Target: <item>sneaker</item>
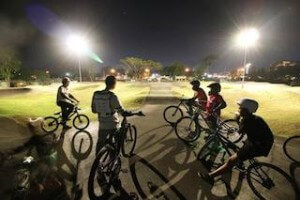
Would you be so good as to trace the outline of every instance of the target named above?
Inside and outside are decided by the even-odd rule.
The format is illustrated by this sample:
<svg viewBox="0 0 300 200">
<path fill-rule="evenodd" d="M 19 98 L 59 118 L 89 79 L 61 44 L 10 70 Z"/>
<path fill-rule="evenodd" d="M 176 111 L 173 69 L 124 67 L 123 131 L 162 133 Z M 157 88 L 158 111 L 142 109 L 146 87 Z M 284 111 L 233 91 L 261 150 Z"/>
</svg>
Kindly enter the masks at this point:
<svg viewBox="0 0 300 200">
<path fill-rule="evenodd" d="M 207 173 L 200 173 L 199 176 L 210 185 L 213 186 L 214 184 L 214 178 L 212 177 Z"/>
<path fill-rule="evenodd" d="M 65 126 L 64 124 L 63 129 L 71 129 L 73 127 L 66 125 Z"/>
</svg>

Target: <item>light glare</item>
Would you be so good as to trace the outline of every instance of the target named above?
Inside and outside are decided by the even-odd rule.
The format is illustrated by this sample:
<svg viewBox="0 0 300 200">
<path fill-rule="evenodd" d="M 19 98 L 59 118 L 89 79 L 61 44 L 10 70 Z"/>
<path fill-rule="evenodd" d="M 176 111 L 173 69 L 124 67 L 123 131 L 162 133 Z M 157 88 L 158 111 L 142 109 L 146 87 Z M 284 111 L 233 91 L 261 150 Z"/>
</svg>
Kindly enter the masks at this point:
<svg viewBox="0 0 300 200">
<path fill-rule="evenodd" d="M 249 29 L 242 30 L 237 36 L 237 40 L 236 41 L 238 45 L 247 48 L 245 47 L 249 47 L 254 46 L 259 38 L 259 33 L 257 29 L 253 28 L 249 28 Z"/>
<path fill-rule="evenodd" d="M 87 41 L 82 37 L 78 35 L 72 35 L 68 37 L 66 42 L 69 49 L 71 51 L 75 52 L 77 54 L 81 54 L 87 50 L 88 48 Z"/>
</svg>

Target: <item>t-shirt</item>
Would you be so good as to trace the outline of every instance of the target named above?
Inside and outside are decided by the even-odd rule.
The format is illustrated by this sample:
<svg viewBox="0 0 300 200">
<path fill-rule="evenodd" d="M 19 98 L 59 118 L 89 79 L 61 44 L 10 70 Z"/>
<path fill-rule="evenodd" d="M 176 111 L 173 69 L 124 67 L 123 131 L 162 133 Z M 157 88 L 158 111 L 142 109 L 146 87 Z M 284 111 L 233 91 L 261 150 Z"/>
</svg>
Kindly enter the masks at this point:
<svg viewBox="0 0 300 200">
<path fill-rule="evenodd" d="M 70 97 L 69 96 L 69 92 L 68 88 L 63 86 L 62 84 L 58 89 L 57 96 L 57 104 L 59 104 L 59 102 L 63 102 L 72 103 L 69 99 L 64 96 Z"/>
<path fill-rule="evenodd" d="M 214 109 L 220 105 L 221 103 L 225 102 L 222 96 L 218 94 L 210 94 L 209 96 L 209 100 L 207 101 L 206 108 L 208 114 L 212 114 Z M 219 109 L 214 112 L 219 116 L 220 116 L 221 112 L 221 110 Z"/>
<path fill-rule="evenodd" d="M 273 145 L 274 139 L 273 134 L 271 130 L 267 124 L 261 117 L 255 115 L 251 115 L 253 116 L 246 118 L 242 118 L 242 119 L 239 125 L 239 132 L 247 134 L 247 139 L 251 142 L 256 145 L 264 151 L 269 151 L 272 145 Z"/>
<path fill-rule="evenodd" d="M 207 97 L 205 91 L 201 88 L 199 88 L 195 93 L 196 100 L 198 100 L 200 105 L 201 105 L 204 110 L 205 110 L 207 101 Z"/>
<path fill-rule="evenodd" d="M 100 129 L 107 129 L 105 130 L 119 128 L 120 124 L 120 121 L 118 117 L 118 113 L 116 112 L 120 112 L 123 111 L 122 105 L 121 104 L 118 98 L 113 92 L 105 90 L 101 90 L 103 91 L 98 91 L 94 92 L 94 93 L 92 101 L 92 112 L 98 114 L 98 119 L 100 123 Z M 102 101 L 107 101 L 109 105 L 109 111 L 108 109 L 104 109 L 104 111 L 100 111 L 99 106 Z"/>
</svg>

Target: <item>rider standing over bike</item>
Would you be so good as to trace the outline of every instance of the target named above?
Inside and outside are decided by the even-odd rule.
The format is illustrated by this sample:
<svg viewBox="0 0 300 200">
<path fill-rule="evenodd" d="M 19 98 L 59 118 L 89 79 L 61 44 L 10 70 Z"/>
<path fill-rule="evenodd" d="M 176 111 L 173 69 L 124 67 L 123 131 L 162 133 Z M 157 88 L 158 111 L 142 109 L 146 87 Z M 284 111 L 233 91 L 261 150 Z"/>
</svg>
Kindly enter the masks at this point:
<svg viewBox="0 0 300 200">
<path fill-rule="evenodd" d="M 274 141 L 273 133 L 267 124 L 262 118 L 258 116 L 253 114 L 257 111 L 259 105 L 257 101 L 250 99 L 245 98 L 240 100 L 237 104 L 239 105 L 239 114 L 241 118 L 239 126 L 239 132 L 240 134 L 244 133 L 247 134 L 247 139 L 243 147 L 236 153 L 229 157 L 229 159 L 220 167 L 214 171 L 207 174 L 201 174 L 202 178 L 212 185 L 213 185 L 214 181 L 214 177 L 224 174 L 230 170 L 238 161 L 242 162 L 246 160 L 261 156 L 267 157 L 273 145 Z"/>
<path fill-rule="evenodd" d="M 223 98 L 219 93 L 221 92 L 221 85 L 218 83 L 211 83 L 211 84 L 206 87 L 208 87 L 210 88 L 209 95 L 209 100 L 208 100 L 206 105 L 207 119 L 211 124 L 213 128 L 216 128 L 217 124 L 217 118 L 220 117 L 221 113 L 221 109 L 224 109 L 227 105 Z"/>
<path fill-rule="evenodd" d="M 62 124 L 65 130 L 66 129 L 70 129 L 71 127 L 66 124 L 68 120 L 69 115 L 71 114 L 74 108 L 74 104 L 79 103 L 79 102 L 73 95 L 69 93 L 68 87 L 70 84 L 70 80 L 68 77 L 64 77 L 62 80 L 62 85 L 58 88 L 57 97 L 57 102 L 56 100 L 57 105 L 61 107 L 62 115 Z"/>
<path fill-rule="evenodd" d="M 109 134 L 112 134 L 116 132 L 116 131 L 120 126 L 120 121 L 118 117 L 118 112 L 120 113 L 124 112 L 124 111 L 120 102 L 117 96 L 112 92 L 110 91 L 113 90 L 116 86 L 116 78 L 113 76 L 107 76 L 105 80 L 106 87 L 103 91 L 95 91 L 92 99 L 92 112 L 98 114 L 99 125 L 99 129 L 98 138 L 96 149 L 96 155 L 104 145 L 106 139 Z"/>
<path fill-rule="evenodd" d="M 192 90 L 194 91 L 194 95 L 191 99 L 190 98 L 188 103 L 189 109 L 189 111 L 188 112 L 192 114 L 192 105 L 196 105 L 201 106 L 201 107 L 204 111 L 206 109 L 207 97 L 206 93 L 205 92 L 200 86 L 200 81 L 196 80 L 194 80 L 189 83 L 192 85 Z"/>
</svg>

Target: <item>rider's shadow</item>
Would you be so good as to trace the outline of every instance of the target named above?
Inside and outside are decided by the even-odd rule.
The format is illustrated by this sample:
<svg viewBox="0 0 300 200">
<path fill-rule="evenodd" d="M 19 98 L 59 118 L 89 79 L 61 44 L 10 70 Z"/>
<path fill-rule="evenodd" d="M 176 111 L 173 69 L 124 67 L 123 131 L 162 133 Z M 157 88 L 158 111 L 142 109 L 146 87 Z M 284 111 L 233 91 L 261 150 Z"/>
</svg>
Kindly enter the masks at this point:
<svg viewBox="0 0 300 200">
<path fill-rule="evenodd" d="M 299 183 L 300 179 L 298 174 L 298 177 L 296 174 L 298 169 L 299 171 L 300 169 L 300 163 L 292 162 L 290 165 L 289 169 L 291 178 L 293 179 L 295 185 L 296 185 L 298 192 L 297 190 L 297 194 L 300 194 L 300 181 Z M 300 195 L 298 195 L 299 197 L 300 199 Z"/>
</svg>

